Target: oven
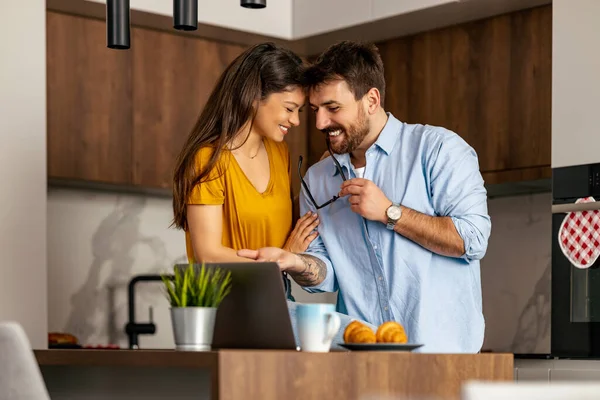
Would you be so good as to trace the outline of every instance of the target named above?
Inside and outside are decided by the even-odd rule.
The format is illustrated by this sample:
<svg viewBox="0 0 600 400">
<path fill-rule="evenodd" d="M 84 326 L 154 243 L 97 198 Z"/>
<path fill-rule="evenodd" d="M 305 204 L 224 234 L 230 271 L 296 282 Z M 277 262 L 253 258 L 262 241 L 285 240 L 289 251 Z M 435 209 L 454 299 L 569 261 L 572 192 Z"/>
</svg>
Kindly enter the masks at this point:
<svg viewBox="0 0 600 400">
<path fill-rule="evenodd" d="M 551 353 L 553 357 L 576 358 L 600 358 L 600 259 L 599 255 L 600 251 L 600 163 L 568 167 L 554 168 L 552 174 L 552 281 L 551 304 Z"/>
</svg>

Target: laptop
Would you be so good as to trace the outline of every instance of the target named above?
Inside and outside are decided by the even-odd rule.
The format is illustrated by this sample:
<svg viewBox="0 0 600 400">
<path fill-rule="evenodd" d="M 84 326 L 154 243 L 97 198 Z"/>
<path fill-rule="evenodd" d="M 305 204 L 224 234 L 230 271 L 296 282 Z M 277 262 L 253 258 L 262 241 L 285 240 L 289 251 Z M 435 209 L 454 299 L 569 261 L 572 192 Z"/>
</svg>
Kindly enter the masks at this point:
<svg viewBox="0 0 600 400">
<path fill-rule="evenodd" d="M 219 267 L 232 272 L 232 289 L 220 305 L 217 312 L 214 330 L 212 348 L 216 350 L 221 349 L 261 349 L 296 350 L 296 344 L 291 324 L 281 272 L 277 263 L 267 262 L 242 262 L 238 263 L 206 263 L 206 267 Z M 189 264 L 178 264 L 174 268 L 187 268 Z"/>
</svg>

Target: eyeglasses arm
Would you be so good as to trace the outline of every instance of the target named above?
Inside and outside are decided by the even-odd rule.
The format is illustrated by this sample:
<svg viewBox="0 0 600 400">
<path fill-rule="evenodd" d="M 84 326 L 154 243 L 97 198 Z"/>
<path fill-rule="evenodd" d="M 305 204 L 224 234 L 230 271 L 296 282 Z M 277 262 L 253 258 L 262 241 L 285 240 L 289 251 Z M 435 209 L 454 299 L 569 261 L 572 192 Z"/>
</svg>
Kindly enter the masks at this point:
<svg viewBox="0 0 600 400">
<path fill-rule="evenodd" d="M 301 169 L 303 158 L 302 156 L 299 156 L 298 171 L 299 176 L 301 180 L 301 183 L 307 195 L 312 203 L 315 207 L 315 209 L 319 209 L 323 206 L 319 207 L 316 202 L 311 193 L 307 185 L 302 176 Z"/>
</svg>

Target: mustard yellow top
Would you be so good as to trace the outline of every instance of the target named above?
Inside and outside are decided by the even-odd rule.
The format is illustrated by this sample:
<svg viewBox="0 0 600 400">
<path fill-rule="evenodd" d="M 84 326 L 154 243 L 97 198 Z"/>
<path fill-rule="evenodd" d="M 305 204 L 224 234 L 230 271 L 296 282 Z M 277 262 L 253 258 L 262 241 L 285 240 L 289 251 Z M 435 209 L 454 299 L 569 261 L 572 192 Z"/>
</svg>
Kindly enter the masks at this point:
<svg viewBox="0 0 600 400">
<path fill-rule="evenodd" d="M 256 249 L 269 246 L 283 247 L 291 229 L 292 219 L 291 181 L 289 151 L 285 142 L 278 143 L 265 138 L 264 142 L 270 165 L 270 180 L 264 193 L 259 193 L 248 179 L 232 154 L 224 149 L 206 181 L 195 186 L 187 204 L 223 205 L 222 245 L 236 250 L 243 249 Z M 213 153 L 214 147 L 205 147 L 199 151 L 196 157 L 196 170 L 201 172 Z M 186 249 L 189 262 L 195 262 L 193 250 L 190 233 L 186 231 Z"/>
</svg>

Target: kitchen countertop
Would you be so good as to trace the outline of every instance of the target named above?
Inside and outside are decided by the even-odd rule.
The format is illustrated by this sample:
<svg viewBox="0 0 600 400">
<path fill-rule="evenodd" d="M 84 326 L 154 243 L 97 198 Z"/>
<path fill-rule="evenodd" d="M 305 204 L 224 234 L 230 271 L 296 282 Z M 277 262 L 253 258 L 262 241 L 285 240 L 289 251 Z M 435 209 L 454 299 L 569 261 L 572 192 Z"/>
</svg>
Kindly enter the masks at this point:
<svg viewBox="0 0 600 400">
<path fill-rule="evenodd" d="M 134 367 L 138 366 L 149 367 L 173 367 L 196 368 L 212 368 L 217 366 L 219 352 L 186 352 L 170 350 L 129 350 L 117 349 L 113 350 L 103 349 L 51 349 L 49 350 L 33 350 L 37 360 L 40 366 L 119 366 Z"/>
<path fill-rule="evenodd" d="M 135 391 L 137 397 L 141 395 L 154 370 L 174 371 L 168 382 L 177 385 L 173 380 L 191 374 L 190 381 L 198 380 L 193 374 L 209 374 L 207 381 L 211 399 L 317 399 L 330 398 L 359 399 L 374 395 L 404 398 L 427 398 L 459 400 L 462 382 L 469 380 L 510 381 L 514 379 L 512 354 L 428 354 L 404 352 L 341 352 L 319 353 L 273 350 L 225 350 L 210 352 L 186 352 L 170 350 L 106 350 L 76 349 L 72 350 L 34 350 L 37 360 L 46 377 L 54 376 L 60 381 L 60 391 L 54 399 L 68 393 L 65 398 L 74 398 L 90 391 L 105 389 L 83 385 L 80 378 L 64 381 L 64 376 L 85 370 L 92 383 L 115 381 L 106 375 L 118 370 L 118 376 L 148 374 Z M 71 393 L 65 385 L 74 385 Z M 117 398 L 128 398 L 123 394 L 119 394 Z M 131 386 L 130 379 L 123 383 Z"/>
</svg>

